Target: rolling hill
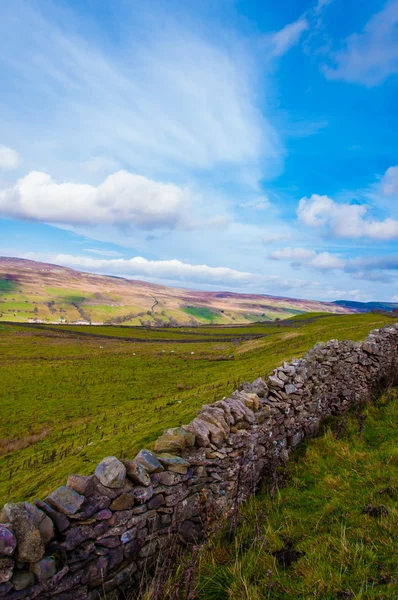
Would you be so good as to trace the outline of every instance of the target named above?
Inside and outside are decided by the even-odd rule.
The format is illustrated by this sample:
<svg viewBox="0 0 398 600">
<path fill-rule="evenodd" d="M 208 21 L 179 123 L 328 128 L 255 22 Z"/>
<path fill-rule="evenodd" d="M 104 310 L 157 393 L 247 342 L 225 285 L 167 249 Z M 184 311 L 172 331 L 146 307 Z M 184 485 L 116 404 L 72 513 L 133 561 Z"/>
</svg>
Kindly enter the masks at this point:
<svg viewBox="0 0 398 600">
<path fill-rule="evenodd" d="M 207 324 L 233 324 L 280 319 L 307 312 L 323 312 L 344 313 L 357 312 L 356 308 L 337 304 L 264 295 L 200 291 L 169 287 L 142 281 L 82 272 L 65 267 L 22 259 L 0 257 L 0 320 L 20 322 L 37 321 L 58 323 L 63 322 L 85 322 L 114 324 L 164 326 Z"/>
</svg>

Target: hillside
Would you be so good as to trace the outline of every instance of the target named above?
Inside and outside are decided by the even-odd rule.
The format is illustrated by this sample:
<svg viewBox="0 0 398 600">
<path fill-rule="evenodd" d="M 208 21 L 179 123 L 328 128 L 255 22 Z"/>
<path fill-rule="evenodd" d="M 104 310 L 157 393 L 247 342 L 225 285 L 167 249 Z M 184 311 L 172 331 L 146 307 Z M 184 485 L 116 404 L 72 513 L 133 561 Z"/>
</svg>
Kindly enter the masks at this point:
<svg viewBox="0 0 398 600">
<path fill-rule="evenodd" d="M 15 258 L 0 258 L 0 320 L 22 322 L 33 320 L 48 322 L 66 322 L 89 321 L 93 323 L 140 325 L 222 324 L 244 323 L 287 318 L 304 312 L 327 312 L 344 313 L 355 312 L 349 308 L 321 302 L 263 295 L 197 291 L 168 287 L 141 281 L 81 272 L 64 267 Z"/>
</svg>

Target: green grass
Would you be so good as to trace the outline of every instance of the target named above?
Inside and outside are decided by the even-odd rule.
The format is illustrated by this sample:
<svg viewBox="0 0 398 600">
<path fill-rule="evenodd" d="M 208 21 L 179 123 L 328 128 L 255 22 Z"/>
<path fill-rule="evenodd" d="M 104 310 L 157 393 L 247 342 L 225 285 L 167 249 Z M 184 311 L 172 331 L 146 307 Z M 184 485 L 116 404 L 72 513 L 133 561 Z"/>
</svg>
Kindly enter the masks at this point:
<svg viewBox="0 0 398 600">
<path fill-rule="evenodd" d="M 219 322 L 221 315 L 217 312 L 213 311 L 208 308 L 204 307 L 187 307 L 180 309 L 185 313 L 195 318 L 203 319 L 207 321 L 214 322 Z"/>
<path fill-rule="evenodd" d="M 394 391 L 366 408 L 364 432 L 359 437 L 357 416 L 351 415 L 347 418 L 345 433 L 338 433 L 337 423 L 326 428 L 326 432 L 295 452 L 290 459 L 287 486 L 278 489 L 272 497 L 266 490 L 242 506 L 233 542 L 227 540 L 225 531 L 219 532 L 201 556 L 197 575 L 196 600 L 232 600 L 239 597 L 248 600 L 335 600 L 339 598 L 351 598 L 369 600 L 398 599 L 398 445 L 398 392 Z M 293 547 L 305 554 L 287 569 L 277 563 L 273 553 L 285 546 L 287 537 L 293 541 Z M 362 512 L 368 503 L 374 506 L 386 505 L 388 516 L 374 517 Z M 352 592 L 345 597 L 342 592 Z"/>
<path fill-rule="evenodd" d="M 17 284 L 12 280 L 10 280 L 6 278 L 2 278 L 1 280 L 0 278 L 0 293 L 9 292 L 11 292 L 17 289 Z"/>
<path fill-rule="evenodd" d="M 265 375 L 284 360 L 303 355 L 315 342 L 332 338 L 360 340 L 372 329 L 388 323 L 389 319 L 383 315 L 363 314 L 300 319 L 286 326 L 250 326 L 231 329 L 231 340 L 202 341 L 198 338 L 191 342 L 181 344 L 176 330 L 158 330 L 172 341 L 161 346 L 157 331 L 135 330 L 148 339 L 145 343 L 86 336 L 59 327 L 55 330 L 30 326 L 5 325 L 0 328 L 0 400 L 2 411 L 0 426 L 0 503 L 41 497 L 65 481 L 68 474 L 75 472 L 90 474 L 97 462 L 107 455 L 132 458 L 141 447 L 150 446 L 166 427 L 189 422 L 203 404 L 219 399 L 234 390 L 242 381 Z M 202 330 L 211 339 L 224 336 L 228 328 L 207 327 Z M 259 339 L 245 339 L 245 335 L 259 329 L 268 335 Z M 120 327 L 103 329 L 128 333 L 134 330 Z"/>
</svg>

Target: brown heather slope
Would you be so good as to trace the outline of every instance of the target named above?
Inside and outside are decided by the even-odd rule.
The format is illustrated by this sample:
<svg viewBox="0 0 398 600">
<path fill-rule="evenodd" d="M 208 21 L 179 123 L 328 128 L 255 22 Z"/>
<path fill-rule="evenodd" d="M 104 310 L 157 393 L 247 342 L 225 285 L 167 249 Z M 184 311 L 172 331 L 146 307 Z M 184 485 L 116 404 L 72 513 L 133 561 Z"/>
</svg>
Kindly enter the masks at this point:
<svg viewBox="0 0 398 600">
<path fill-rule="evenodd" d="M 304 312 L 324 312 L 347 313 L 351 311 L 330 303 L 265 295 L 222 292 L 195 291 L 122 278 L 81 272 L 65 267 L 22 259 L 0 257 L 0 321 L 14 321 L 25 322 L 31 319 L 52 322 L 90 321 L 100 323 L 122 323 L 128 325 L 150 325 L 154 326 L 193 324 L 234 324 L 285 318 Z"/>
</svg>

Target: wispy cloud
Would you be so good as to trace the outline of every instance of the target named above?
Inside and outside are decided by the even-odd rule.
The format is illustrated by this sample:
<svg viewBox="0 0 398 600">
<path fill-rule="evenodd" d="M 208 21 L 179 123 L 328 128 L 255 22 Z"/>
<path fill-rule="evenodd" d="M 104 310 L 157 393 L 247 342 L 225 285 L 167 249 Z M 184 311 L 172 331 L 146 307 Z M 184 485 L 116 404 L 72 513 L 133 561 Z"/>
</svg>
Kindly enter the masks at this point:
<svg viewBox="0 0 398 600">
<path fill-rule="evenodd" d="M 299 19 L 283 27 L 282 29 L 267 37 L 269 43 L 271 47 L 271 54 L 275 57 L 279 57 L 285 54 L 294 46 L 298 43 L 303 34 L 309 27 L 309 23 L 305 17 L 300 17 Z"/>
<path fill-rule="evenodd" d="M 324 74 L 330 79 L 340 79 L 350 82 L 361 84 L 370 87 L 381 84 L 387 77 L 398 73 L 398 0 L 389 0 L 381 11 L 373 15 L 366 24 L 361 34 L 354 33 L 345 40 L 344 47 L 330 56 L 335 65 L 324 67 Z"/>
<path fill-rule="evenodd" d="M 102 155 L 104 147 L 112 159 L 133 170 L 149 176 L 179 173 L 182 168 L 193 172 L 204 171 L 222 166 L 225 171 L 230 168 L 234 178 L 239 177 L 239 170 L 256 169 L 260 158 L 270 172 L 279 162 L 282 150 L 278 135 L 258 106 L 253 63 L 246 55 L 242 45 L 235 45 L 231 37 L 228 47 L 198 28 L 174 21 L 167 13 L 151 23 L 141 22 L 138 12 L 131 20 L 128 40 L 124 40 L 118 52 L 103 52 L 94 38 L 83 39 L 76 34 L 76 23 L 66 21 L 62 29 L 48 17 L 34 10 L 30 3 L 19 1 L 13 12 L 12 25 L 24 39 L 23 47 L 10 32 L 11 17 L 7 8 L 0 8 L 0 28 L 4 49 L 0 61 L 17 74 L 13 81 L 17 93 L 30 99 L 29 117 L 44 104 L 49 115 L 45 126 L 40 128 L 40 143 L 45 144 L 47 139 L 63 139 L 63 151 L 75 149 L 77 129 L 81 141 L 79 155 L 86 155 L 86 161 Z M 23 118 L 22 105 L 12 107 L 16 126 Z"/>
</svg>

